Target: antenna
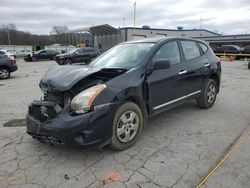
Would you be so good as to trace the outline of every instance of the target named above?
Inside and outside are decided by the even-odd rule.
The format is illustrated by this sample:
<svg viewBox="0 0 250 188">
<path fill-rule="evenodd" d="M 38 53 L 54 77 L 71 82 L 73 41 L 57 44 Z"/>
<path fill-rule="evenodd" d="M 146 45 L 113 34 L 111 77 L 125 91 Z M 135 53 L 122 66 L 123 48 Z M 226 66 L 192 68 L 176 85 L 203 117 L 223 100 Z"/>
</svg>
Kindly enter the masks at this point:
<svg viewBox="0 0 250 188">
<path fill-rule="evenodd" d="M 123 17 L 123 28 L 125 25 L 125 17 Z"/>
<path fill-rule="evenodd" d="M 200 29 L 202 29 L 202 16 L 200 19 Z"/>
</svg>

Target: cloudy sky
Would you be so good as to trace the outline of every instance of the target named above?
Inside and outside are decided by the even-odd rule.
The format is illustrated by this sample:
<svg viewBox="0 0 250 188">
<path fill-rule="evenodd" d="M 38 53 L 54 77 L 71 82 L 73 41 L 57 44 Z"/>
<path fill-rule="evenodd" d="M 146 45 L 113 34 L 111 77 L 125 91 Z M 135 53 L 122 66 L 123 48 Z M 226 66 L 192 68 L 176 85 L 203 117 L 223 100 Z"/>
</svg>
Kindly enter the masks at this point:
<svg viewBox="0 0 250 188">
<path fill-rule="evenodd" d="M 124 26 L 133 26 L 133 0 L 46 0 L 0 0 L 0 8 L 1 16 L 0 25 L 10 23 L 16 24 L 17 29 L 27 31 L 38 34 L 48 34 L 53 26 L 58 25 L 66 25 L 70 29 L 80 28 L 107 23 L 115 27 Z M 136 22 L 136 26 L 148 25 L 152 28 L 163 28 L 174 29 L 180 25 L 187 29 L 200 28 L 200 24 L 205 29 L 226 34 L 241 34 L 250 33 L 250 0 L 201 0 L 197 1 L 191 0 L 183 0 L 179 1 L 173 0 L 137 0 Z"/>
</svg>

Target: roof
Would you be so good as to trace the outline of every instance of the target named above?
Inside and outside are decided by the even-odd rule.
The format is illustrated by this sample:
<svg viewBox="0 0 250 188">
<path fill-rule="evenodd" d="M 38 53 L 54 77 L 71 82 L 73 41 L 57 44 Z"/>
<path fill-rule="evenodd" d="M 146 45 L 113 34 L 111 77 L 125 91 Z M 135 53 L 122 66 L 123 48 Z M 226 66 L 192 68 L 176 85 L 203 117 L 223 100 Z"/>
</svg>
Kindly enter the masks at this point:
<svg viewBox="0 0 250 188">
<path fill-rule="evenodd" d="M 119 34 L 121 31 L 107 24 L 103 24 L 105 25 L 94 26 L 90 28 L 90 32 L 95 35 L 106 35 Z"/>
<path fill-rule="evenodd" d="M 132 27 L 122 27 L 124 28 L 120 28 L 120 30 L 130 29 L 143 30 L 151 30 L 166 31 L 172 31 L 181 32 L 185 31 L 189 32 L 194 31 L 203 31 L 214 34 L 215 35 L 219 36 L 222 35 L 217 33 L 204 29 L 185 29 L 181 30 L 175 29 L 168 29 L 152 28 L 148 28 L 134 27 L 136 28 Z"/>
<path fill-rule="evenodd" d="M 68 32 L 89 32 L 93 34 L 94 35 L 105 35 L 120 34 L 121 32 L 121 31 L 107 24 L 103 24 L 103 25 L 94 26 L 90 27 L 82 28 L 71 30 Z"/>
</svg>

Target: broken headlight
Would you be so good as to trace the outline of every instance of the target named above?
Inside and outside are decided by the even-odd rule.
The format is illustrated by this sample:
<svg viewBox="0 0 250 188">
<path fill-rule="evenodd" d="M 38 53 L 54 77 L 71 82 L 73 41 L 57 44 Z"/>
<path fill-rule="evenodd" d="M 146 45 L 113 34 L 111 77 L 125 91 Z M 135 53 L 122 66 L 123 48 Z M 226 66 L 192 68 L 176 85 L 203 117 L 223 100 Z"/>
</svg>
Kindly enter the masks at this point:
<svg viewBox="0 0 250 188">
<path fill-rule="evenodd" d="M 101 85 L 96 85 L 89 88 L 81 92 L 75 96 L 72 100 L 70 104 L 71 109 L 76 113 L 79 114 L 85 113 L 89 111 L 93 102 L 97 95 L 98 96 L 106 87 L 106 85 L 104 84 L 99 84 Z"/>
</svg>

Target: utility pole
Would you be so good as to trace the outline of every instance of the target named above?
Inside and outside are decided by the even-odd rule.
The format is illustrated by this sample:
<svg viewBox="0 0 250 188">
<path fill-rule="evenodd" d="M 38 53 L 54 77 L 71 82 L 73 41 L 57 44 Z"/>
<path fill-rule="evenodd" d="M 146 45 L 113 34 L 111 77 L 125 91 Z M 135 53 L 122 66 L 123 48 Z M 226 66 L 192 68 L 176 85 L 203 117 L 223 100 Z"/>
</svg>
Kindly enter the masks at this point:
<svg viewBox="0 0 250 188">
<path fill-rule="evenodd" d="M 135 34 L 135 30 L 136 20 L 136 0 L 134 3 L 134 32 Z"/>
<path fill-rule="evenodd" d="M 200 29 L 202 29 L 202 16 L 200 19 Z"/>
<path fill-rule="evenodd" d="M 123 17 L 123 28 L 125 25 L 125 17 Z"/>
</svg>

